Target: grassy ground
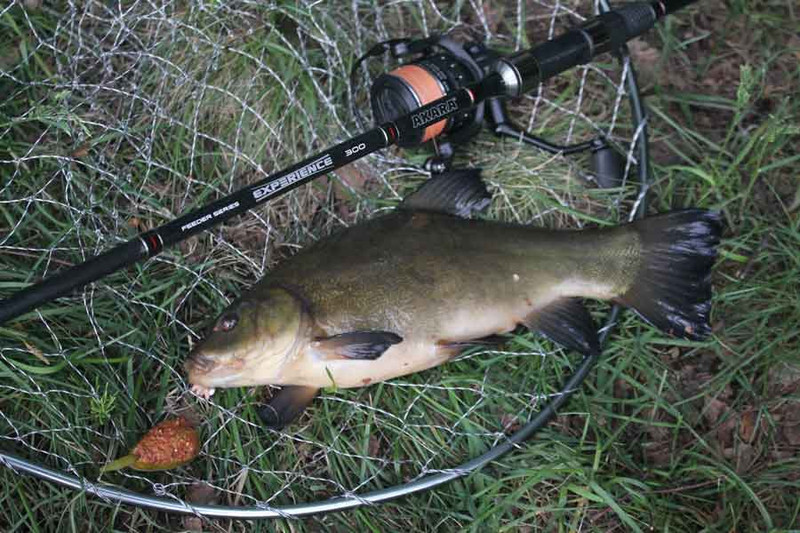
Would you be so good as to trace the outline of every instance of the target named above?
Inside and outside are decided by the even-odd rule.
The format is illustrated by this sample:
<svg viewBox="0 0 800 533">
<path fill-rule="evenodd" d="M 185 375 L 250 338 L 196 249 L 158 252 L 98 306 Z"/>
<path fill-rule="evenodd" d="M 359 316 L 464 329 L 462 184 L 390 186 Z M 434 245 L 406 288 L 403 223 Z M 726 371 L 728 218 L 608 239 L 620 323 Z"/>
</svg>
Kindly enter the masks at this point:
<svg viewBox="0 0 800 533">
<path fill-rule="evenodd" d="M 800 104 L 790 96 L 800 81 L 800 14 L 790 0 L 703 2 L 666 22 L 632 48 L 650 110 L 654 177 L 650 211 L 697 205 L 722 210 L 727 226 L 715 275 L 714 337 L 705 343 L 675 342 L 626 313 L 595 371 L 557 419 L 525 446 L 474 475 L 428 493 L 379 506 L 303 520 L 261 522 L 199 521 L 115 505 L 0 470 L 0 529 L 43 530 L 115 529 L 150 531 L 200 527 L 210 530 L 590 530 L 748 531 L 800 527 L 800 370 L 798 366 L 800 301 L 800 182 L 797 178 Z M 263 391 L 226 390 L 210 405 L 188 395 L 179 364 L 205 324 L 234 296 L 299 247 L 390 206 L 424 177 L 410 163 L 421 163 L 426 154 L 391 151 L 315 184 L 66 300 L 0 328 L 0 448 L 97 480 L 97 465 L 120 454 L 166 413 L 189 411 L 201 421 L 205 452 L 191 467 L 163 475 L 115 474 L 102 480 L 149 494 L 157 488 L 182 499 L 244 505 L 297 503 L 397 484 L 425 472 L 453 466 L 484 451 L 536 411 L 540 395 L 553 392 L 576 359 L 527 333 L 512 334 L 499 351 L 472 352 L 445 367 L 357 391 L 328 391 L 298 427 L 280 434 L 260 431 L 253 411 Z M 419 34 L 425 27 L 447 28 L 454 20 L 477 32 L 492 31 L 499 46 L 527 45 L 545 38 L 552 10 L 533 3 L 518 13 L 514 2 L 478 11 L 458 3 L 437 15 L 412 3 L 365 7 L 358 18 L 330 5 L 224 9 L 216 4 L 174 5 L 135 19 L 92 2 L 78 12 L 25 2 L 0 14 L 0 296 L 137 233 L 357 131 L 343 97 L 353 50 L 381 35 Z M 636 189 L 599 192 L 583 179 L 585 162 L 555 159 L 482 135 L 461 156 L 464 163 L 482 167 L 496 197 L 490 217 L 561 227 L 615 221 L 629 208 Z M 543 105 L 534 96 L 514 105 L 518 117 L 539 133 L 565 138 L 575 107 L 605 129 L 613 122 L 615 67 L 609 62 L 588 73 L 580 103 L 581 72 L 548 83 Z M 612 130 L 622 148 L 631 135 L 624 110 Z M 574 122 L 574 137 L 585 138 L 593 128 L 582 118 Z M 212 484 L 214 491 L 198 490 L 197 479 Z"/>
</svg>

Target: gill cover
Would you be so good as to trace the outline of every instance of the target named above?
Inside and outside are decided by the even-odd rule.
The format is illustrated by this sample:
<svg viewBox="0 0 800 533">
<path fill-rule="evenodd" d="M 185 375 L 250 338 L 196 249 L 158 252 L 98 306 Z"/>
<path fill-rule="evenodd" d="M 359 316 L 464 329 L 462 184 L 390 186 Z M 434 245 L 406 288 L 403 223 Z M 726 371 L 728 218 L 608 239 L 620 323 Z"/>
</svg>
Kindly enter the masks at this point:
<svg viewBox="0 0 800 533">
<path fill-rule="evenodd" d="M 263 290 L 253 292 L 246 297 L 235 301 L 217 318 L 210 333 L 195 351 L 197 355 L 209 358 L 220 357 L 232 357 L 240 359 L 253 359 L 285 354 L 295 342 L 302 324 L 302 306 L 299 300 L 288 291 L 280 287 L 269 287 Z"/>
</svg>

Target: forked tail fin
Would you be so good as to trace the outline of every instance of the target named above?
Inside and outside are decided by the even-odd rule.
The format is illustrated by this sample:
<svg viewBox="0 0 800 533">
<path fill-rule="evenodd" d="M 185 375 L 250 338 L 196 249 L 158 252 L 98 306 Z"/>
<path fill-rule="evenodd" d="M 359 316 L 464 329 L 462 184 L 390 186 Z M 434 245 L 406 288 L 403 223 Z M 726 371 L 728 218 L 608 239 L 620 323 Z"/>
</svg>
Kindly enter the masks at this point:
<svg viewBox="0 0 800 533">
<path fill-rule="evenodd" d="M 690 339 L 702 339 L 710 334 L 709 317 L 711 305 L 711 269 L 716 257 L 716 248 L 719 243 L 722 226 L 719 213 L 698 209 L 690 209 L 670 212 L 635 222 L 633 226 L 638 233 L 641 245 L 641 261 L 633 284 L 628 291 L 616 300 L 623 305 L 632 308 L 646 320 L 669 334 Z"/>
</svg>

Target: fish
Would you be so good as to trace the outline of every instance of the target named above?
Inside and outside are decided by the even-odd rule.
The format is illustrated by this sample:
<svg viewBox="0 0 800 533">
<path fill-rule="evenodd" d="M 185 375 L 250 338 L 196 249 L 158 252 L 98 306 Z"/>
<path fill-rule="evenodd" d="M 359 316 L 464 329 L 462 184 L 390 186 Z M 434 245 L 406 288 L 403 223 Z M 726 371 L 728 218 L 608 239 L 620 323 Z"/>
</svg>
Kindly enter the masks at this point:
<svg viewBox="0 0 800 533">
<path fill-rule="evenodd" d="M 298 417 L 321 389 L 361 387 L 442 365 L 473 343 L 523 326 L 584 357 L 600 353 L 597 329 L 582 299 L 606 300 L 629 308 L 660 330 L 679 338 L 704 339 L 710 334 L 711 274 L 722 229 L 719 213 L 697 208 L 666 212 L 623 225 L 576 230 L 554 230 L 476 218 L 492 199 L 477 169 L 463 169 L 434 176 L 390 212 L 355 225 L 320 240 L 284 261 L 227 307 L 214 322 L 211 332 L 192 350 L 184 365 L 194 392 L 207 398 L 216 388 L 269 385 L 281 388 L 257 413 L 266 426 L 280 429 Z"/>
</svg>

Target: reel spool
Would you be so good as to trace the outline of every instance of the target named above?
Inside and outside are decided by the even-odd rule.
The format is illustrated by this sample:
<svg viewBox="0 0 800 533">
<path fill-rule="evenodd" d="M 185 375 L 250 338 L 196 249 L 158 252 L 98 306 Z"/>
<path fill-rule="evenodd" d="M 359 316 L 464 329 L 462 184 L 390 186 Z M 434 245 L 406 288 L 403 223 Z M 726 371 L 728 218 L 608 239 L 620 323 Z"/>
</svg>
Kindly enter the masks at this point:
<svg viewBox="0 0 800 533">
<path fill-rule="evenodd" d="M 392 121 L 465 86 L 480 81 L 490 65 L 486 64 L 485 57 L 477 56 L 481 46 L 476 44 L 469 45 L 469 52 L 448 37 L 434 37 L 428 39 L 410 42 L 406 48 L 392 46 L 392 54 L 396 59 L 411 54 L 415 49 L 423 47 L 423 56 L 378 77 L 370 89 L 370 99 L 372 111 L 377 124 Z M 483 121 L 485 103 L 480 103 L 473 111 L 440 121 L 429 126 L 421 134 L 401 140 L 398 144 L 403 147 L 417 146 L 442 135 L 450 142 L 464 142 L 478 133 Z M 442 48 L 438 53 L 435 48 Z"/>
</svg>

